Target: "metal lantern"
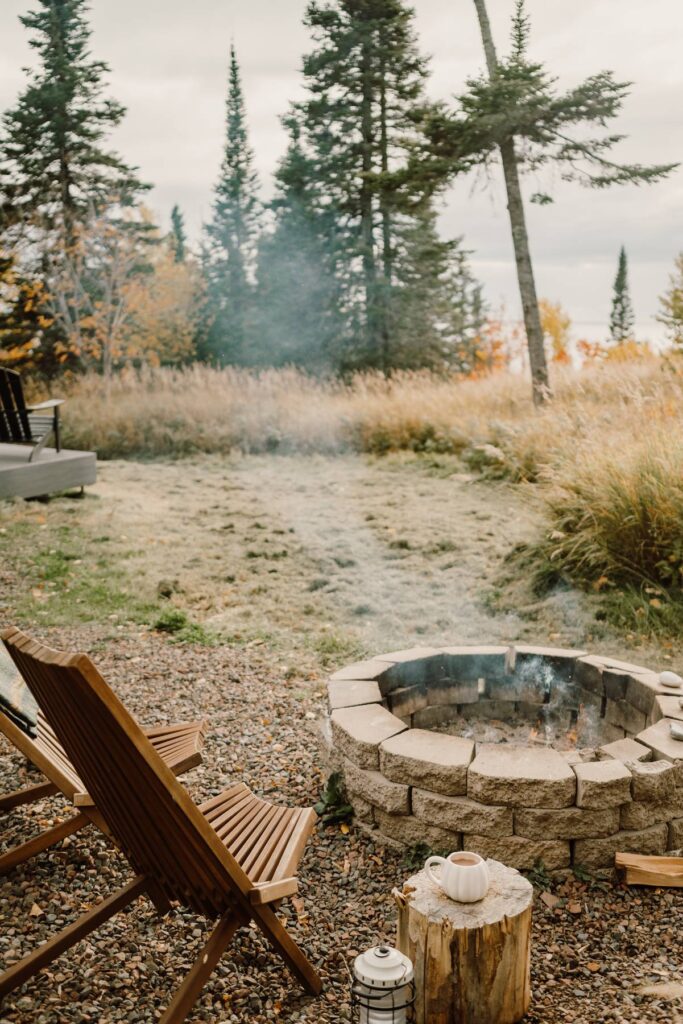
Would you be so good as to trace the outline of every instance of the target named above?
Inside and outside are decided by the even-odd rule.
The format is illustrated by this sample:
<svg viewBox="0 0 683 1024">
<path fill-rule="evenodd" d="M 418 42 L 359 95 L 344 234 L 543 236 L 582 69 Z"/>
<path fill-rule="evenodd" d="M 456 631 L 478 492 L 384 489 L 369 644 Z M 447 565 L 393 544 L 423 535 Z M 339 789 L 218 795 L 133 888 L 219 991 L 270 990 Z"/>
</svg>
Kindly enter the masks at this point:
<svg viewBox="0 0 683 1024">
<path fill-rule="evenodd" d="M 384 944 L 372 948 L 361 954 L 355 959 L 353 969 L 352 1006 L 358 1009 L 358 1024 L 407 1024 L 413 1020 L 413 1008 L 415 997 L 412 962 L 396 949 Z"/>
</svg>

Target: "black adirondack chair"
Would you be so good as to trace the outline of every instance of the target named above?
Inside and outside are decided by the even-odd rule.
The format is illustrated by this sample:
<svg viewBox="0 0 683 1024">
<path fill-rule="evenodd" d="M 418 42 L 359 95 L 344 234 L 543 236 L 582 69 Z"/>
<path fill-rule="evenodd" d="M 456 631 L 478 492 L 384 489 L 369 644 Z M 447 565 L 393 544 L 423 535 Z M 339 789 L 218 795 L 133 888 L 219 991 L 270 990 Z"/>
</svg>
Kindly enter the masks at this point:
<svg viewBox="0 0 683 1024">
<path fill-rule="evenodd" d="M 26 405 L 20 374 L 15 371 L 0 367 L 0 443 L 16 444 L 30 446 L 32 450 L 29 456 L 29 462 L 41 452 L 51 434 L 54 434 L 56 451 L 61 451 L 59 411 L 64 399 L 50 399 L 38 404 Z"/>
</svg>

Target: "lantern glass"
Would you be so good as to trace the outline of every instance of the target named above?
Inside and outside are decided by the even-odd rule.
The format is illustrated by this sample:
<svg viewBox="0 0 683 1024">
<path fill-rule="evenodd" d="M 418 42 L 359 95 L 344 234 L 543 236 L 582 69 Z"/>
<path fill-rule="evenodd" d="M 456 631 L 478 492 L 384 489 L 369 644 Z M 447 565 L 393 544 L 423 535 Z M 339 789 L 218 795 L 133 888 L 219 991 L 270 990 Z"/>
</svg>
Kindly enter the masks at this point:
<svg viewBox="0 0 683 1024">
<path fill-rule="evenodd" d="M 413 1020 L 413 1007 L 415 996 L 412 962 L 396 949 L 383 945 L 374 948 L 357 957 L 354 963 L 354 981 L 352 989 L 352 1005 L 358 1012 L 358 1016 L 353 1018 L 360 1024 L 406 1024 Z"/>
</svg>

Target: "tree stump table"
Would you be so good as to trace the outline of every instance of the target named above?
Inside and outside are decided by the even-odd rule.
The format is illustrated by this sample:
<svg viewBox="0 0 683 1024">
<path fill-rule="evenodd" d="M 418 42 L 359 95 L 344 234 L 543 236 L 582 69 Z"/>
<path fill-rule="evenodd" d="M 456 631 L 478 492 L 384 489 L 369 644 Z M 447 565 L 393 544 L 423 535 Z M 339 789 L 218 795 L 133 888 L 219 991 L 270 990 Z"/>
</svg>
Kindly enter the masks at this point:
<svg viewBox="0 0 683 1024">
<path fill-rule="evenodd" d="M 524 1016 L 530 1003 L 530 944 L 533 888 L 518 871 L 493 860 L 487 860 L 491 882 L 487 895 L 479 902 L 466 904 L 453 901 L 421 871 L 406 882 L 401 890 L 393 890 L 398 905 L 397 946 L 414 964 L 416 993 L 415 1024 L 513 1024 Z"/>
</svg>

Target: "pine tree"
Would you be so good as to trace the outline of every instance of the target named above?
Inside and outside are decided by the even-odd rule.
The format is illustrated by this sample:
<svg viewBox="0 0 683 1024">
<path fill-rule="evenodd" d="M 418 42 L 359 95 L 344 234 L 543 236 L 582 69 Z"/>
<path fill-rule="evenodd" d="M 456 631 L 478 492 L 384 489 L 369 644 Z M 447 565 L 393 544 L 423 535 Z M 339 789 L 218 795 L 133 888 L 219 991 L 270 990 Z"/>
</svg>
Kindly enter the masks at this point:
<svg viewBox="0 0 683 1024">
<path fill-rule="evenodd" d="M 289 147 L 276 172 L 276 195 L 269 205 L 274 217 L 274 229 L 262 236 L 259 243 L 257 280 L 258 340 L 253 356 L 261 364 L 278 366 L 292 364 L 316 372 L 335 369 L 334 357 L 343 347 L 344 322 L 340 312 L 341 297 L 332 259 L 326 244 L 326 220 L 330 216 L 317 210 L 313 201 L 313 170 L 301 143 L 301 128 L 296 118 L 286 117 L 283 122 L 290 136 Z"/>
<path fill-rule="evenodd" d="M 683 350 L 683 252 L 676 257 L 674 273 L 670 276 L 669 289 L 660 299 L 661 312 L 657 318 L 666 328 L 669 339 L 679 353 Z"/>
<path fill-rule="evenodd" d="M 230 51 L 225 150 L 218 183 L 216 187 L 212 220 L 206 227 L 207 241 L 203 256 L 204 272 L 206 279 L 206 328 L 201 349 L 204 356 L 221 363 L 253 361 L 253 281 L 256 239 L 259 222 L 258 181 L 254 166 L 253 154 L 249 145 L 246 114 L 239 66 L 233 44 Z"/>
<path fill-rule="evenodd" d="M 548 375 L 519 177 L 520 170 L 535 171 L 548 166 L 558 167 L 562 180 L 573 180 L 592 188 L 604 188 L 616 184 L 657 182 L 671 172 L 676 165 L 645 165 L 620 163 L 611 158 L 611 150 L 623 137 L 606 131 L 607 124 L 619 114 L 630 84 L 616 81 L 611 72 L 599 72 L 563 94 L 544 65 L 528 57 L 529 26 L 523 0 L 517 0 L 510 57 L 497 59 L 484 0 L 474 0 L 483 40 L 488 74 L 468 81 L 466 91 L 458 97 L 453 111 L 443 106 L 430 113 L 426 127 L 430 143 L 430 157 L 424 161 L 425 171 L 439 178 L 450 169 L 452 175 L 491 165 L 498 156 L 503 164 L 512 236 L 529 350 L 534 401 L 542 402 L 548 394 Z M 547 193 L 537 192 L 531 199 L 542 204 L 553 201 Z"/>
<path fill-rule="evenodd" d="M 175 261 L 180 263 L 184 262 L 187 254 L 187 243 L 184 222 L 184 217 L 179 207 L 176 203 L 171 210 L 171 235 L 170 239 Z"/>
<path fill-rule="evenodd" d="M 612 342 L 617 345 L 629 340 L 633 340 L 634 315 L 629 291 L 627 258 L 625 249 L 622 245 L 619 255 L 617 272 L 613 287 L 613 296 L 609 327 Z"/>
<path fill-rule="evenodd" d="M 391 339 L 392 368 L 410 369 L 427 368 L 437 371 L 471 372 L 476 360 L 476 341 L 481 331 L 483 320 L 483 306 L 480 286 L 472 276 L 466 253 L 459 240 L 444 240 L 439 237 L 436 224 L 436 212 L 428 205 L 423 207 L 396 233 L 395 260 L 395 282 L 391 293 L 389 326 Z"/>
<path fill-rule="evenodd" d="M 91 31 L 86 18 L 88 8 L 86 0 L 37 0 L 37 8 L 19 19 L 32 34 L 29 44 L 38 56 L 38 66 L 29 72 L 29 83 L 14 108 L 5 114 L 0 149 L 0 193 L 2 197 L 2 220 L 6 227 L 35 225 L 56 231 L 69 244 L 73 239 L 76 226 L 88 217 L 90 209 L 115 202 L 131 203 L 143 188 L 134 170 L 105 146 L 106 135 L 121 122 L 126 108 L 104 95 L 104 77 L 110 68 L 104 62 L 93 59 L 90 52 Z"/>
<path fill-rule="evenodd" d="M 327 218 L 327 247 L 342 294 L 347 329 L 344 333 L 345 347 L 336 360 L 341 368 L 375 367 L 387 372 L 406 357 L 395 354 L 392 331 L 399 318 L 391 307 L 398 302 L 399 258 L 409 239 L 422 248 L 422 260 L 433 254 L 436 260 L 431 272 L 425 263 L 420 268 L 420 282 L 404 263 L 400 304 L 405 315 L 408 286 L 416 287 L 416 303 L 421 304 L 427 278 L 440 276 L 440 258 L 432 246 L 422 244 L 419 222 L 425 211 L 434 182 L 423 176 L 420 164 L 409 159 L 419 138 L 419 123 L 423 104 L 426 63 L 417 51 L 413 25 L 414 12 L 400 0 L 334 0 L 328 3 L 309 2 L 305 22 L 313 33 L 316 48 L 304 58 L 304 73 L 308 96 L 296 106 L 305 135 L 306 149 L 317 190 L 312 202 Z"/>
</svg>

